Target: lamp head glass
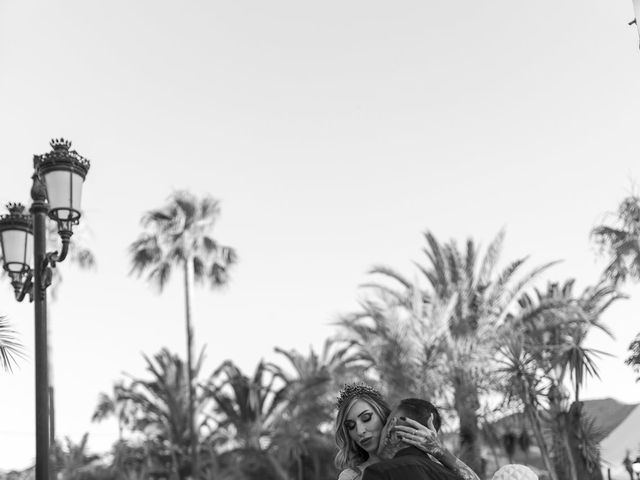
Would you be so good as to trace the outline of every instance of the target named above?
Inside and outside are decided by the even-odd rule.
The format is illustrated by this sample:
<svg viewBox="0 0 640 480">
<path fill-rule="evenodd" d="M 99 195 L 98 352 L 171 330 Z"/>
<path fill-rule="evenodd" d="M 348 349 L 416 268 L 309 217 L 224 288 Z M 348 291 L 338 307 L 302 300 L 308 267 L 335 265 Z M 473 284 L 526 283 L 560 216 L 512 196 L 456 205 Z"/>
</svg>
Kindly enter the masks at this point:
<svg viewBox="0 0 640 480">
<path fill-rule="evenodd" d="M 59 231 L 72 231 L 72 227 L 78 223 L 81 213 L 82 188 L 90 165 L 90 161 L 80 156 L 75 150 L 70 150 L 71 142 L 61 139 L 54 139 L 50 143 L 53 150 L 47 154 L 34 156 L 34 167 L 39 177 L 46 187 L 50 218 L 58 223 Z"/>
<path fill-rule="evenodd" d="M 26 274 L 30 270 L 33 257 L 33 240 L 31 216 L 25 213 L 25 208 L 22 204 L 16 203 L 11 203 L 7 205 L 10 214 L 0 215 L 0 243 L 3 259 L 3 268 L 12 276 Z"/>
</svg>

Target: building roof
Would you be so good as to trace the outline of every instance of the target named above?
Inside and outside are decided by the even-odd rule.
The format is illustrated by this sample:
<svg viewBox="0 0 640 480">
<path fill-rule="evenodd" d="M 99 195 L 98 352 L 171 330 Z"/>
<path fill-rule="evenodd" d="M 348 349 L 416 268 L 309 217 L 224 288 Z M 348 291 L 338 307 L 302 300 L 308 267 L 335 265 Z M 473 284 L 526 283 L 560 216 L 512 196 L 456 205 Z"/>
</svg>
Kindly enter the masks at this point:
<svg viewBox="0 0 640 480">
<path fill-rule="evenodd" d="M 638 404 L 624 404 L 612 398 L 592 400 L 584 400 L 583 410 L 586 415 L 594 419 L 596 425 L 602 432 L 605 438 L 628 417 Z"/>
</svg>

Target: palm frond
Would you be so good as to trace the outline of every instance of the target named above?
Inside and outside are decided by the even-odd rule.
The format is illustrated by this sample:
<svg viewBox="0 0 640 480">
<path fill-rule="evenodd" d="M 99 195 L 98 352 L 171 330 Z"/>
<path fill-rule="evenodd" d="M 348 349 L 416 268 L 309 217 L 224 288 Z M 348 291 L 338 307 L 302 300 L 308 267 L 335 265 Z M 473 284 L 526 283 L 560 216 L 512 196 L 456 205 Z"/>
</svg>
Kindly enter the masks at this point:
<svg viewBox="0 0 640 480">
<path fill-rule="evenodd" d="M 428 231 L 424 234 L 428 245 L 423 251 L 432 264 L 434 278 L 437 278 L 437 282 L 431 286 L 438 291 L 441 296 L 445 296 L 445 292 L 448 292 L 450 281 L 447 269 L 447 265 L 442 247 L 433 233 Z"/>
<path fill-rule="evenodd" d="M 551 261 L 534 268 L 519 280 L 514 287 L 508 289 L 502 301 L 502 307 L 501 312 L 497 319 L 497 324 L 501 325 L 506 317 L 510 313 L 510 308 L 515 301 L 523 298 L 521 295 L 524 289 L 530 285 L 532 281 L 538 277 L 544 272 L 556 264 L 560 263 L 560 261 Z"/>
<path fill-rule="evenodd" d="M 21 358 L 25 358 L 24 348 L 17 338 L 17 334 L 10 325 L 6 317 L 0 317 L 0 365 L 5 371 L 12 372 L 14 367 L 17 363 L 17 359 Z"/>
<path fill-rule="evenodd" d="M 499 258 L 506 233 L 504 229 L 502 229 L 491 242 L 481 262 L 478 277 L 478 281 L 480 284 L 484 284 L 488 283 L 494 269 L 499 259 Z"/>
<path fill-rule="evenodd" d="M 211 235 L 220 211 L 219 204 L 213 197 L 205 196 L 200 198 L 188 191 L 179 190 L 172 193 L 163 207 L 145 212 L 141 221 L 144 231 L 137 240 L 133 242 L 129 248 L 132 268 L 131 273 L 141 274 L 149 271 L 147 279 L 162 289 L 169 280 L 172 267 L 181 264 L 189 259 L 193 260 L 194 280 L 200 284 L 206 282 L 215 287 L 228 283 L 229 269 L 237 262 L 237 253 L 230 247 L 220 245 Z"/>
<path fill-rule="evenodd" d="M 367 272 L 371 275 L 381 275 L 387 278 L 389 278 L 401 284 L 405 289 L 409 289 L 412 287 L 412 283 L 400 272 L 390 267 L 382 265 L 375 265 Z"/>
</svg>

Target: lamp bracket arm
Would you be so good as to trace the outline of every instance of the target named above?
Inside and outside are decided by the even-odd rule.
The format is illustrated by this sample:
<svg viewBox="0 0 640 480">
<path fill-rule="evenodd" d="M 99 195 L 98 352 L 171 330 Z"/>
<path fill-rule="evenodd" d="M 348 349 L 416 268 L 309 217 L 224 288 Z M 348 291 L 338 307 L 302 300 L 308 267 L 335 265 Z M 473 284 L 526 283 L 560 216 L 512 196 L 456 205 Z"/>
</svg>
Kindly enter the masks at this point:
<svg viewBox="0 0 640 480">
<path fill-rule="evenodd" d="M 72 233 L 68 231 L 61 231 L 60 235 L 62 239 L 62 249 L 60 252 L 56 251 L 52 252 L 48 252 L 45 257 L 43 268 L 43 273 L 48 263 L 52 267 L 50 268 L 55 268 L 57 263 L 63 262 L 66 258 L 68 253 L 70 242 L 70 238 Z"/>
</svg>

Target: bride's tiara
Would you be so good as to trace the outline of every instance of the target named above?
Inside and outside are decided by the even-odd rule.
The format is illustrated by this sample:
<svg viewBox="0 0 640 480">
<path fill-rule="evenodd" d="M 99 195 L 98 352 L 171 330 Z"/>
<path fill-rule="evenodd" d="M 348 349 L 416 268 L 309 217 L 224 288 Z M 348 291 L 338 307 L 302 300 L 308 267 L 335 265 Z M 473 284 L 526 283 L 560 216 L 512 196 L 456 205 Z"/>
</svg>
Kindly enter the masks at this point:
<svg viewBox="0 0 640 480">
<path fill-rule="evenodd" d="M 353 398 L 364 396 L 372 397 L 377 400 L 384 401 L 380 392 L 375 388 L 364 383 L 353 383 L 349 384 L 345 384 L 339 393 L 336 403 L 336 409 L 340 409 L 345 404 L 350 403 Z"/>
</svg>

